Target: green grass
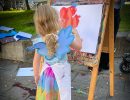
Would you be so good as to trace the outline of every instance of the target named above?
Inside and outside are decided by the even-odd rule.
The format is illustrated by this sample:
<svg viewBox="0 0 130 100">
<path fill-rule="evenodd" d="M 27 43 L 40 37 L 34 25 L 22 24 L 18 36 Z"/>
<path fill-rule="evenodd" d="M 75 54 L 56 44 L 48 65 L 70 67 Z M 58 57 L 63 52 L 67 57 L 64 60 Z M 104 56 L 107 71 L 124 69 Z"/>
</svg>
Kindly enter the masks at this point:
<svg viewBox="0 0 130 100">
<path fill-rule="evenodd" d="M 25 11 L 25 10 L 23 11 L 6 11 L 0 12 L 0 26 L 5 26 L 15 28 L 15 31 L 18 32 L 20 31 L 29 33 L 33 35 L 36 35 L 35 27 L 33 26 L 23 25 L 27 23 L 33 22 L 33 16 L 35 11 L 33 10 Z M 121 17 L 120 28 L 119 26 L 119 31 L 130 31 L 130 4 L 127 4 L 123 5 L 123 6 L 120 13 Z"/>
<path fill-rule="evenodd" d="M 22 11 L 6 11 L 0 12 L 0 26 L 5 26 L 13 28 L 15 28 L 15 31 L 18 32 L 20 31 L 29 33 L 33 35 L 36 35 L 35 28 L 34 26 L 23 25 L 27 23 L 33 22 L 33 16 L 35 11 L 33 10 L 26 11 L 24 10 Z"/>
<path fill-rule="evenodd" d="M 120 24 L 119 28 L 119 32 L 124 31 L 130 31 L 130 4 L 124 4 L 120 12 L 121 21 Z"/>
</svg>

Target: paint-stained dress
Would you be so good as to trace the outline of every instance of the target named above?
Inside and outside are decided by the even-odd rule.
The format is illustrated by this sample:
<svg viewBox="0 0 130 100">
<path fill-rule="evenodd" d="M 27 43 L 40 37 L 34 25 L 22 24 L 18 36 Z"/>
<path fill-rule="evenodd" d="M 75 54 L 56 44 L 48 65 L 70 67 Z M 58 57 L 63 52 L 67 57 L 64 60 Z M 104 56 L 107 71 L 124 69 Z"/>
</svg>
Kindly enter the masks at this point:
<svg viewBox="0 0 130 100">
<path fill-rule="evenodd" d="M 59 90 L 55 76 L 51 67 L 48 67 L 42 74 L 40 78 L 40 80 L 38 86 L 38 91 L 37 98 L 38 96 L 37 100 L 60 100 Z"/>
<path fill-rule="evenodd" d="M 38 85 L 37 100 L 71 100 L 71 84 L 70 69 L 70 64 L 66 62 L 64 63 L 57 63 L 53 65 L 50 66 L 48 63 L 45 63 L 43 64 L 40 78 Z"/>
</svg>

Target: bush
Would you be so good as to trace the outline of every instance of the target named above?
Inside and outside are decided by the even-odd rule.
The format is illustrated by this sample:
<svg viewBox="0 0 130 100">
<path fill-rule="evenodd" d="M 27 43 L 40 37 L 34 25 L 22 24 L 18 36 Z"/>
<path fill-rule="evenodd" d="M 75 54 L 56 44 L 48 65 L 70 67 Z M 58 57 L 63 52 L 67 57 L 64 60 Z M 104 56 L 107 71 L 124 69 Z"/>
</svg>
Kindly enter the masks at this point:
<svg viewBox="0 0 130 100">
<path fill-rule="evenodd" d="M 10 8 L 10 11 L 13 11 L 13 8 Z"/>
</svg>

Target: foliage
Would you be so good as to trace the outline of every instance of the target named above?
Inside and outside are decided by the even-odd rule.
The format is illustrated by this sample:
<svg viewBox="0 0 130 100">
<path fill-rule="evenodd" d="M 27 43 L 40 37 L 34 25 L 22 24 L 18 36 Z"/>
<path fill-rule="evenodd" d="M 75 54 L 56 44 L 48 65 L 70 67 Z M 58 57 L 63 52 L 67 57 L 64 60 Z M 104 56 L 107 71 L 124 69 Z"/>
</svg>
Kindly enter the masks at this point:
<svg viewBox="0 0 130 100">
<path fill-rule="evenodd" d="M 10 11 L 13 11 L 15 9 L 11 8 L 10 7 Z"/>
<path fill-rule="evenodd" d="M 5 11 L 10 10 L 9 0 L 4 0 L 4 4 L 3 9 Z"/>
<path fill-rule="evenodd" d="M 27 10 L 31 10 L 30 9 L 29 5 L 28 0 L 25 0 L 25 5 L 26 3 Z"/>
<path fill-rule="evenodd" d="M 38 2 L 38 6 L 37 4 L 38 7 L 41 3 L 43 4 L 47 4 L 47 1 L 41 1 L 43 2 Z"/>
<path fill-rule="evenodd" d="M 124 4 L 120 12 L 121 22 L 120 21 L 119 31 L 130 31 L 130 4 Z"/>
</svg>

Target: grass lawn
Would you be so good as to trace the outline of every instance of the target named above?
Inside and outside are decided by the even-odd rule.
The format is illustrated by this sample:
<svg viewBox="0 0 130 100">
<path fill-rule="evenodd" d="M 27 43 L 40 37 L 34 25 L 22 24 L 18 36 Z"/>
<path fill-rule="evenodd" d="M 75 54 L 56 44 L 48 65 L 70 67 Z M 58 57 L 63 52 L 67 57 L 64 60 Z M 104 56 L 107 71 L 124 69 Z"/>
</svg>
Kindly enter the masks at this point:
<svg viewBox="0 0 130 100">
<path fill-rule="evenodd" d="M 36 35 L 35 27 L 33 26 L 23 25 L 27 23 L 33 22 L 33 16 L 35 11 L 33 10 L 29 10 L 31 11 L 6 11 L 0 12 L 0 26 L 5 26 L 15 28 L 15 31 L 18 32 L 20 31 L 29 33 L 33 35 Z M 123 5 L 123 6 L 120 13 L 121 15 L 121 21 L 119 29 L 119 31 L 130 31 L 130 4 L 127 4 Z"/>
<path fill-rule="evenodd" d="M 120 24 L 119 29 L 120 33 L 122 31 L 130 31 L 130 4 L 124 4 L 120 12 L 121 21 Z"/>
<path fill-rule="evenodd" d="M 34 26 L 24 25 L 24 24 L 28 23 L 33 22 L 33 16 L 35 11 L 33 10 L 29 10 L 31 11 L 6 11 L 0 12 L 0 26 L 7 26 L 8 27 L 15 28 L 15 31 L 18 32 L 20 31 L 29 33 L 35 35 L 36 35 L 35 28 Z"/>
</svg>

